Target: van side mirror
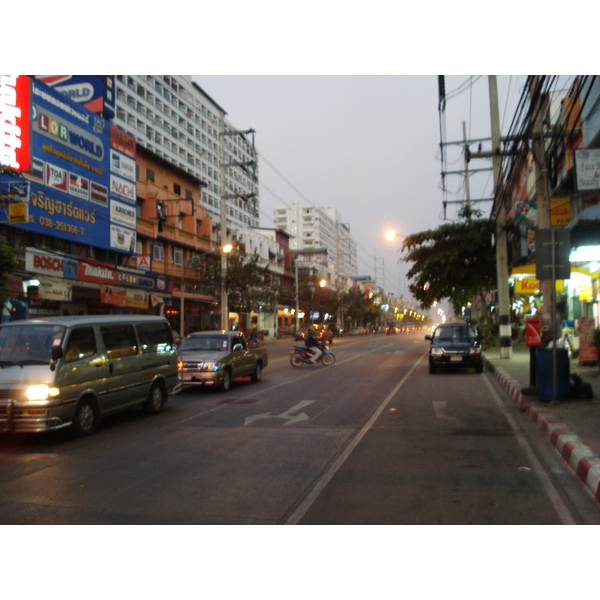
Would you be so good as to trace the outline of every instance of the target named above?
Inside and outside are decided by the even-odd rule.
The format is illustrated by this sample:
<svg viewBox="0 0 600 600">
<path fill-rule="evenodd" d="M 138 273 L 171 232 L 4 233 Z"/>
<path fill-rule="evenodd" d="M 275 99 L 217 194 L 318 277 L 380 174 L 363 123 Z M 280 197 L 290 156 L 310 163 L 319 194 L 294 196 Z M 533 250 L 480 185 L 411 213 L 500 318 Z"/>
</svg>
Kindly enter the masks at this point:
<svg viewBox="0 0 600 600">
<path fill-rule="evenodd" d="M 59 359 L 63 357 L 63 350 L 61 345 L 53 345 L 51 351 L 52 360 L 56 362 Z"/>
<path fill-rule="evenodd" d="M 430 341 L 432 340 L 432 336 L 430 335 L 425 335 L 425 340 L 429 340 Z"/>
</svg>

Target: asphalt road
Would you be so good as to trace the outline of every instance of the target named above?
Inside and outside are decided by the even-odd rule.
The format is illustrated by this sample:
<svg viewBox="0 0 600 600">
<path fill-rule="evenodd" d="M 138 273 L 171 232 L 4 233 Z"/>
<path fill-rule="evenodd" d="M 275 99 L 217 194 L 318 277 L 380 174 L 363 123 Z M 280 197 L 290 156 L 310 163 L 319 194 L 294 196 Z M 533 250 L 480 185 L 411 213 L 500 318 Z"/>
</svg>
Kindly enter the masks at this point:
<svg viewBox="0 0 600 600">
<path fill-rule="evenodd" d="M 39 436 L 0 436 L 0 524 L 549 524 L 600 523 L 600 512 L 516 408 L 506 404 L 490 376 L 469 371 L 428 374 L 423 333 L 392 336 L 378 335 L 336 339 L 332 347 L 337 359 L 335 366 L 294 369 L 289 362 L 289 342 L 269 346 L 270 363 L 259 383 L 235 381 L 228 394 L 209 389 L 185 391 L 171 398 L 162 414 L 149 417 L 136 410 L 105 420 L 96 435 L 78 440 L 65 431 Z"/>
</svg>

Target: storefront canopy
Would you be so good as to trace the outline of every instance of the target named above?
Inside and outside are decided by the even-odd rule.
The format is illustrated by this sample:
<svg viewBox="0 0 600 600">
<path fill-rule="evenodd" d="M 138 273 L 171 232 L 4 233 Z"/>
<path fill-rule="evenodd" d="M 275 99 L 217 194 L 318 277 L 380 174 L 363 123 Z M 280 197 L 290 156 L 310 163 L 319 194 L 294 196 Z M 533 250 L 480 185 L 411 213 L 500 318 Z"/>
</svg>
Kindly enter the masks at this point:
<svg viewBox="0 0 600 600">
<path fill-rule="evenodd" d="M 571 248 L 578 248 L 584 246 L 596 246 L 600 245 L 600 205 L 594 205 L 583 210 L 566 228 L 570 230 L 571 242 Z"/>
</svg>

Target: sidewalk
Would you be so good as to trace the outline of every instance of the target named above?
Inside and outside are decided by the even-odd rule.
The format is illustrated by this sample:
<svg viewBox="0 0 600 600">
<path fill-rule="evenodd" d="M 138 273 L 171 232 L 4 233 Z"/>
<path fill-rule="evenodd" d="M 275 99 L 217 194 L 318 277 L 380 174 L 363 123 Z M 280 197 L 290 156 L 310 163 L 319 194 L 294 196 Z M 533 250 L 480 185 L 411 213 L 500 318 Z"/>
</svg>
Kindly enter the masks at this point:
<svg viewBox="0 0 600 600">
<path fill-rule="evenodd" d="M 600 502 L 600 370 L 598 365 L 580 365 L 576 358 L 570 359 L 570 374 L 576 374 L 592 386 L 593 400 L 570 399 L 559 402 L 543 402 L 538 399 L 535 388 L 531 388 L 530 361 L 530 350 L 523 343 L 513 343 L 511 358 L 500 358 L 500 348 L 492 348 L 484 352 L 484 358 L 486 369 L 492 372 L 512 398 L 517 402 L 523 412 L 527 413 L 581 482 L 590 490 L 596 501 Z"/>
</svg>

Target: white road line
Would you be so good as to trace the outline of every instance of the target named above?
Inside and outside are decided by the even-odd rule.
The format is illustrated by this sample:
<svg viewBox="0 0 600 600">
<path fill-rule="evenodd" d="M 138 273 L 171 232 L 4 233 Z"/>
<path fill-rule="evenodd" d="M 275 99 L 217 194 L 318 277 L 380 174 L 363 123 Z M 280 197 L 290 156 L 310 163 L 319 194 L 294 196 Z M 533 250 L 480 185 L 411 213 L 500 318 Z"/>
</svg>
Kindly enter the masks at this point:
<svg viewBox="0 0 600 600">
<path fill-rule="evenodd" d="M 415 369 L 421 362 L 424 357 L 422 356 L 383 401 L 368 421 L 344 449 L 334 462 L 333 461 L 299 506 L 283 524 L 294 525 L 298 523 L 319 495 L 346 461 L 353 451 L 376 421 L 392 399 L 402 387 Z"/>
<path fill-rule="evenodd" d="M 324 370 L 328 370 L 345 363 L 356 359 L 368 353 L 364 352 L 341 361 L 329 367 L 309 367 L 305 369 L 302 368 L 296 369 L 290 365 L 294 372 L 303 371 L 303 373 L 277 384 L 272 385 L 261 389 L 261 394 L 283 386 L 292 384 L 304 378 L 320 373 Z M 223 410 L 227 405 L 221 404 L 207 410 L 201 411 L 194 414 L 172 424 L 171 426 L 178 426 L 198 418 L 219 410 Z M 240 397 L 239 400 L 245 400 L 253 398 L 257 395 L 252 386 L 252 393 Z"/>
<path fill-rule="evenodd" d="M 517 424 L 494 388 L 487 374 L 484 374 L 485 383 L 492 394 L 493 399 L 500 408 L 515 433 L 517 440 L 524 450 L 531 464 L 533 470 L 537 476 L 563 524 L 568 525 L 572 525 L 577 524 L 571 513 L 563 501 L 559 493 L 549 477 L 544 467 L 536 457 L 529 443 L 526 438 L 520 430 Z"/>
</svg>

